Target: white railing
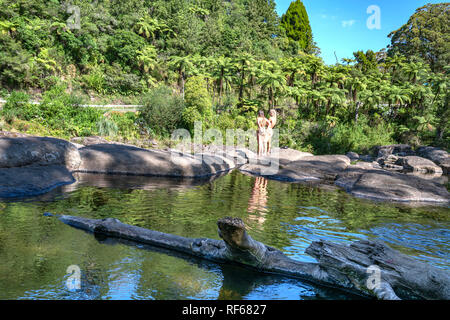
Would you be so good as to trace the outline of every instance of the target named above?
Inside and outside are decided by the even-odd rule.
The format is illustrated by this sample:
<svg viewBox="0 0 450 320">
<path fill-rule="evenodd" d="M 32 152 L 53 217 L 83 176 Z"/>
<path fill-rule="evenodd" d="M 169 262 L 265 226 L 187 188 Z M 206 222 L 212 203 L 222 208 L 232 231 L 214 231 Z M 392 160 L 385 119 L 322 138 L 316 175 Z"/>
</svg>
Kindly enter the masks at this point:
<svg viewBox="0 0 450 320">
<path fill-rule="evenodd" d="M 85 107 L 85 108 L 89 107 L 96 108 L 104 109 L 121 110 L 136 111 L 141 107 L 143 107 L 143 105 L 78 105 L 81 107 Z M 0 98 L 0 108 L 2 107 L 1 105 L 6 103 L 7 101 L 3 99 Z M 40 102 L 32 101 L 28 103 L 35 104 L 40 104 Z"/>
</svg>

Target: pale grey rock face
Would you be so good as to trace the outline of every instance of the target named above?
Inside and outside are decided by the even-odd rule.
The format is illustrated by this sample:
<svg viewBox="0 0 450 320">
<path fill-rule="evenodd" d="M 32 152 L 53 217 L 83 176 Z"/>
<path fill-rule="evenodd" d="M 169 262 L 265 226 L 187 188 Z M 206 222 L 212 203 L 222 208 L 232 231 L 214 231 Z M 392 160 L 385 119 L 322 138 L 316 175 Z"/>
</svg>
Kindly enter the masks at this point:
<svg viewBox="0 0 450 320">
<path fill-rule="evenodd" d="M 358 153 L 354 152 L 349 152 L 345 155 L 352 161 L 354 161 L 359 160 L 360 157 Z"/>
<path fill-rule="evenodd" d="M 279 168 L 272 173 L 263 173 L 268 171 L 267 166 L 257 163 L 251 163 L 241 166 L 239 170 L 257 175 L 262 175 L 270 179 L 293 182 L 312 181 L 334 181 L 334 180 L 338 174 L 347 168 L 351 161 L 348 157 L 341 155 L 329 155 L 325 156 L 304 156 L 299 159 L 301 160 L 289 161 L 281 157 L 279 160 L 280 164 Z"/>
<path fill-rule="evenodd" d="M 371 170 L 354 166 L 350 166 L 346 171 L 339 175 L 335 182 L 336 185 L 343 188 L 352 195 L 363 198 L 385 201 L 408 202 L 431 203 L 440 203 L 445 204 L 450 203 L 450 194 L 445 187 L 440 184 L 433 181 L 424 179 L 416 176 L 376 169 Z"/>
<path fill-rule="evenodd" d="M 435 174 L 442 174 L 443 172 L 442 168 L 437 165 L 432 161 L 421 157 L 415 156 L 405 156 L 407 157 L 402 157 L 397 160 L 396 164 L 403 166 L 406 171 L 411 172 L 415 172 Z"/>
<path fill-rule="evenodd" d="M 432 161 L 441 167 L 444 174 L 449 175 L 450 173 L 450 154 L 447 152 L 441 149 L 433 147 L 422 147 L 417 150 L 417 155 L 428 159 Z"/>
<path fill-rule="evenodd" d="M 98 144 L 79 149 L 82 161 L 77 171 L 82 172 L 113 174 L 145 175 L 152 176 L 183 177 L 189 178 L 196 177 L 205 177 L 213 175 L 233 169 L 236 166 L 232 160 L 212 154 L 200 154 L 196 155 L 186 154 L 182 154 L 174 151 L 150 150 L 123 145 L 111 144 Z"/>
<path fill-rule="evenodd" d="M 43 166 L 48 165 L 64 165 L 70 170 L 76 170 L 81 162 L 80 156 L 78 150 L 74 145 L 67 141 L 55 138 L 41 137 L 26 137 L 12 138 L 7 137 L 3 138 L 0 138 L 0 168 L 10 168 L 31 165 L 39 165 Z"/>
</svg>

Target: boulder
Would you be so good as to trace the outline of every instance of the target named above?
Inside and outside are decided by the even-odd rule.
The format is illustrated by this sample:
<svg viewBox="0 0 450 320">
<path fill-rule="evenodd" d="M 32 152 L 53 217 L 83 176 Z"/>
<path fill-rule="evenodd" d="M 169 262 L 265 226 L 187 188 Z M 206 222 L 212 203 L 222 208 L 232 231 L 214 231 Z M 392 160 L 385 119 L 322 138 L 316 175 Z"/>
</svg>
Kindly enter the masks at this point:
<svg viewBox="0 0 450 320">
<path fill-rule="evenodd" d="M 352 152 L 348 152 L 346 155 L 352 162 L 355 161 L 359 160 L 360 157 L 358 153 Z"/>
<path fill-rule="evenodd" d="M 288 148 L 282 148 L 278 149 L 278 148 L 273 150 L 274 152 L 278 154 L 280 160 L 287 161 L 287 162 L 296 161 L 304 158 L 313 156 L 313 154 L 306 152 L 304 152 Z"/>
<path fill-rule="evenodd" d="M 341 155 L 328 155 L 326 156 L 304 156 L 299 160 L 286 163 L 281 163 L 278 167 L 274 167 L 270 170 L 269 166 L 260 163 L 265 160 L 263 159 L 258 163 L 250 163 L 240 167 L 240 171 L 248 172 L 257 175 L 261 175 L 271 179 L 294 182 L 309 181 L 324 181 L 322 180 L 334 181 L 337 175 L 346 169 L 350 164 L 350 160 L 348 157 Z"/>
<path fill-rule="evenodd" d="M 384 169 L 391 171 L 403 171 L 404 169 L 404 167 L 402 166 L 390 163 L 385 163 L 383 166 Z"/>
<path fill-rule="evenodd" d="M 375 160 L 374 157 L 373 157 L 370 155 L 360 155 L 359 158 L 360 161 L 369 162 L 371 162 Z"/>
<path fill-rule="evenodd" d="M 405 156 L 409 155 L 413 155 L 415 154 L 410 145 L 404 144 L 396 144 L 394 145 L 378 146 L 374 148 L 374 152 L 373 152 L 377 157 L 378 158 L 383 158 L 391 154 Z"/>
<path fill-rule="evenodd" d="M 73 183 L 75 180 L 72 175 L 66 167 L 61 165 L 51 165 L 47 166 L 28 166 L 16 168 L 0 168 L 0 198 L 26 197 L 40 195 L 45 193 L 56 187 Z"/>
<path fill-rule="evenodd" d="M 383 170 L 362 168 L 358 166 L 349 166 L 343 173 L 339 174 L 335 182 L 336 185 L 343 188 L 352 195 L 358 197 L 376 200 L 388 201 L 405 202 L 440 203 L 446 204 L 450 202 L 450 194 L 444 186 L 431 180 L 427 180 L 413 175 L 407 175 Z"/>
<path fill-rule="evenodd" d="M 76 170 L 81 162 L 80 156 L 77 147 L 67 141 L 59 139 L 46 137 L 32 137 L 28 137 L 8 138 L 10 137 L 0 138 L 0 168 L 9 168 L 26 166 L 31 165 L 39 165 L 43 166 L 54 165 L 64 165 L 70 170 Z"/>
<path fill-rule="evenodd" d="M 417 149 L 417 154 L 422 157 L 426 158 L 432 161 L 441 167 L 444 174 L 449 175 L 450 173 L 450 154 L 447 152 L 441 149 L 433 147 L 421 147 Z"/>
<path fill-rule="evenodd" d="M 112 174 L 141 175 L 146 176 L 157 176 L 199 178 L 213 175 L 233 169 L 235 165 L 233 161 L 224 157 L 210 154 L 200 154 L 196 155 L 186 154 L 182 154 L 176 151 L 149 150 L 125 145 L 111 144 L 90 145 L 79 150 L 81 157 L 81 163 L 77 171 L 82 172 Z"/>
<path fill-rule="evenodd" d="M 399 158 L 396 156 L 391 154 L 384 157 L 379 158 L 376 160 L 380 165 L 384 165 L 388 163 L 395 164 L 398 160 Z"/>
<path fill-rule="evenodd" d="M 432 161 L 421 157 L 415 156 L 408 156 L 404 157 L 400 157 L 395 164 L 402 166 L 406 171 L 411 172 L 431 173 L 434 174 L 442 174 L 443 170 Z"/>
</svg>

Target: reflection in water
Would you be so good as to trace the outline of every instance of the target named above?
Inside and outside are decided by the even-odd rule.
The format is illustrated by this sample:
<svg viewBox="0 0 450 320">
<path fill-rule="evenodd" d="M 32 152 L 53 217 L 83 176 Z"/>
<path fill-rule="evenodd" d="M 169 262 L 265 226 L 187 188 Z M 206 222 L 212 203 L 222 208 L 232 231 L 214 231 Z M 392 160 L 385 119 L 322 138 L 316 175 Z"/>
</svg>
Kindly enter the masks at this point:
<svg viewBox="0 0 450 320">
<path fill-rule="evenodd" d="M 222 266 L 169 251 L 106 238 L 96 238 L 92 235 L 65 225 L 55 219 L 44 217 L 42 213 L 66 214 L 98 219 L 110 217 L 117 218 L 125 223 L 188 237 L 204 237 L 218 239 L 216 221 L 225 216 L 239 217 L 246 223 L 250 235 L 257 240 L 281 250 L 294 259 L 304 261 L 315 261 L 303 251 L 315 240 L 323 239 L 343 243 L 363 239 L 381 239 L 394 248 L 417 259 L 444 269 L 450 269 L 449 253 L 450 223 L 448 207 L 427 207 L 417 208 L 355 199 L 344 192 L 253 178 L 234 172 L 219 179 L 199 184 L 165 182 L 155 178 L 135 179 L 131 177 L 87 176 L 69 193 L 60 188 L 52 196 L 4 202 L 0 200 L 0 299 L 352 299 L 349 295 L 307 284 L 296 279 L 259 274 L 236 266 Z M 70 293 L 65 286 L 66 270 L 69 265 L 78 265 L 82 273 L 82 290 Z"/>
<path fill-rule="evenodd" d="M 267 192 L 267 188 L 268 180 L 262 177 L 256 177 L 254 185 L 251 194 L 247 211 L 252 214 L 248 216 L 251 220 L 255 221 L 262 227 L 265 221 L 265 216 L 268 212 L 267 205 L 268 199 Z"/>
</svg>

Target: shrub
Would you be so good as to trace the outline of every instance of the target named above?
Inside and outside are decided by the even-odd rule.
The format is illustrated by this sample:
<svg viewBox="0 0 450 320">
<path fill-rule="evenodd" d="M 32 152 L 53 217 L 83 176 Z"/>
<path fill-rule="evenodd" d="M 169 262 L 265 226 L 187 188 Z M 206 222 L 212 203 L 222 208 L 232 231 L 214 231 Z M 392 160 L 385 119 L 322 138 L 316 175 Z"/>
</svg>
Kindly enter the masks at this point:
<svg viewBox="0 0 450 320">
<path fill-rule="evenodd" d="M 194 126 L 194 121 L 203 121 L 203 125 L 206 127 L 211 126 L 213 118 L 212 101 L 210 96 L 207 90 L 206 83 L 203 77 L 199 76 L 195 76 L 190 78 L 186 81 L 185 90 L 185 98 L 186 108 L 184 113 L 183 118 L 187 127 L 192 130 Z"/>
<path fill-rule="evenodd" d="M 105 79 L 105 77 L 103 73 L 100 69 L 99 67 L 94 67 L 89 74 L 83 76 L 82 79 L 83 83 L 83 87 L 89 90 L 93 90 L 98 93 L 104 93 Z"/>
<path fill-rule="evenodd" d="M 118 131 L 119 130 L 117 125 L 113 120 L 106 118 L 101 118 L 97 123 L 98 131 L 100 135 L 113 137 L 117 135 Z"/>
<path fill-rule="evenodd" d="M 183 118 L 182 118 L 185 105 L 182 98 L 174 94 L 171 89 L 165 86 L 160 86 L 150 91 L 149 95 L 146 95 L 143 101 L 143 106 L 138 119 L 142 126 L 146 127 L 147 131 L 155 133 L 164 136 L 168 136 L 176 129 L 182 126 Z"/>
<path fill-rule="evenodd" d="M 350 151 L 361 153 L 368 153 L 375 145 L 386 145 L 395 143 L 393 137 L 394 131 L 392 126 L 383 122 L 376 125 L 369 123 L 363 116 L 358 123 L 345 124 L 340 123 L 331 128 L 327 123 L 319 123 L 315 128 L 314 126 L 304 141 L 304 145 L 312 145 L 316 154 L 344 154 Z"/>
<path fill-rule="evenodd" d="M 116 111 L 111 111 L 111 118 L 115 123 L 118 129 L 118 133 L 122 136 L 126 138 L 138 138 L 139 134 L 137 126 L 137 120 L 138 116 L 132 112 L 128 112 L 124 113 Z"/>
<path fill-rule="evenodd" d="M 137 75 L 124 72 L 121 66 L 117 63 L 113 63 L 112 66 L 105 66 L 104 82 L 103 86 L 106 93 L 113 94 L 118 94 L 129 95 L 142 92 L 144 89 L 141 80 Z"/>
<path fill-rule="evenodd" d="M 30 96 L 23 92 L 15 91 L 14 90 L 8 98 L 6 103 L 2 109 L 2 114 L 6 122 L 11 123 L 16 118 L 24 120 L 30 120 L 34 117 L 37 112 L 37 106 L 30 103 L 29 104 Z"/>
</svg>

